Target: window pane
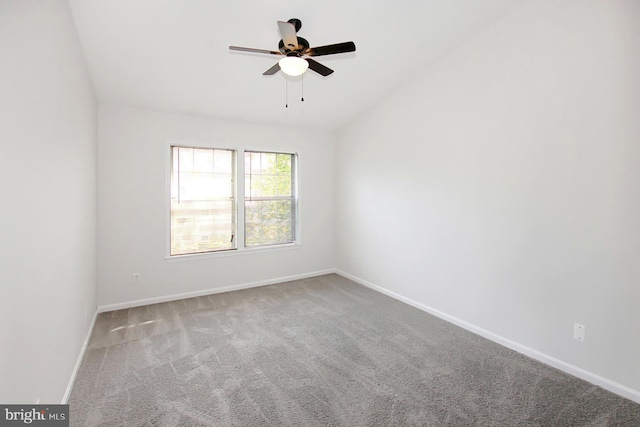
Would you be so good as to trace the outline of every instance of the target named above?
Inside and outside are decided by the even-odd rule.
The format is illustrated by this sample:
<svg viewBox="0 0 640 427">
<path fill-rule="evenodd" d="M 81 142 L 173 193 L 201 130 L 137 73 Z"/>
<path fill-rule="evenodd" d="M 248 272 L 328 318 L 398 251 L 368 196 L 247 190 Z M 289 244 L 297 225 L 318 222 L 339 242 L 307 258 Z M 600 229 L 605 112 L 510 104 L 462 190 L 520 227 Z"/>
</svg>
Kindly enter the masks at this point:
<svg viewBox="0 0 640 427">
<path fill-rule="evenodd" d="M 236 248 L 235 237 L 235 204 L 233 174 L 233 151 L 229 150 L 208 149 L 181 147 L 172 147 L 171 206 L 171 255 L 177 255 L 231 249 Z"/>
<path fill-rule="evenodd" d="M 294 224 L 292 212 L 292 200 L 265 200 L 261 201 L 245 201 L 245 246 L 255 246 L 288 243 L 294 242 Z"/>
<path fill-rule="evenodd" d="M 245 196 L 251 199 L 265 197 L 290 197 L 293 193 L 292 182 L 292 164 L 294 156 L 290 154 L 245 152 Z"/>
</svg>

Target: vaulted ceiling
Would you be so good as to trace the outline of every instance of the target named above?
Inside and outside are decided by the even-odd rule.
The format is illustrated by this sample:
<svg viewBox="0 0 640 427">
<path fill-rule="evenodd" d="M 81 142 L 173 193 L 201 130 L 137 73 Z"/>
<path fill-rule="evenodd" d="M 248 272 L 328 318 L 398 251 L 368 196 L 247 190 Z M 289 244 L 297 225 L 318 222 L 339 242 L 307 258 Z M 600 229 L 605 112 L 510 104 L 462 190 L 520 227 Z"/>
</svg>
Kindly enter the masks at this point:
<svg viewBox="0 0 640 427">
<path fill-rule="evenodd" d="M 401 84 L 418 76 L 439 57 L 513 9 L 522 0 L 404 0 L 388 2 L 325 0 L 321 1 L 261 0 L 231 1 L 209 0 L 69 0 L 99 103 L 104 103 L 262 123 L 329 129 L 338 129 L 372 106 Z M 276 50 L 280 39 L 276 21 L 299 17 L 303 26 L 298 34 L 317 46 L 353 40 L 358 48 L 356 52 L 315 58 L 336 72 L 326 78 L 309 71 L 302 77 L 288 78 L 281 72 L 271 76 L 261 75 L 280 58 L 273 56 L 229 51 L 229 45 Z"/>
</svg>

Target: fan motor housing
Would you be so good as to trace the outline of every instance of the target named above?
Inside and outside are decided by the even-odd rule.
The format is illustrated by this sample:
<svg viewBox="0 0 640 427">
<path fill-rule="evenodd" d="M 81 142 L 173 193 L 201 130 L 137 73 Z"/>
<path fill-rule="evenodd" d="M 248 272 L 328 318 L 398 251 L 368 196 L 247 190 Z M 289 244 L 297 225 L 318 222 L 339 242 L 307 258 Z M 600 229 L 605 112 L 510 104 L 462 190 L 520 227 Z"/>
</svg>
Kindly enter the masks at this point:
<svg viewBox="0 0 640 427">
<path fill-rule="evenodd" d="M 309 42 L 305 39 L 301 37 L 297 36 L 298 42 L 298 47 L 295 49 L 290 49 L 286 48 L 283 40 L 280 40 L 278 47 L 279 47 L 279 51 L 283 53 L 284 54 L 286 54 L 293 51 L 300 52 L 300 53 L 305 51 L 306 50 L 310 47 Z"/>
</svg>

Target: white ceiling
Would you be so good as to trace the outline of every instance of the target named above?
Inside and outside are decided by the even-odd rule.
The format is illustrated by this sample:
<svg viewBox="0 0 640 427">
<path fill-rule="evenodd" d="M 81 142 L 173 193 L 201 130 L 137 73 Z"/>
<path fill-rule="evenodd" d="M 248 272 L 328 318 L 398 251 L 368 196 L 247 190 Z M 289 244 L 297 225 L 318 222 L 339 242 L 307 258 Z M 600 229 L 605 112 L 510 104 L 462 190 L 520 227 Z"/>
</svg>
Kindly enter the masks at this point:
<svg viewBox="0 0 640 427">
<path fill-rule="evenodd" d="M 69 0 L 99 102 L 262 123 L 338 129 L 372 106 L 401 83 L 417 76 L 440 55 L 481 30 L 519 4 L 522 0 L 402 0 L 394 2 L 327 0 L 320 1 L 264 0 L 225 1 L 215 0 Z M 357 47 L 357 52 L 315 58 L 336 72 L 326 78 L 309 71 L 302 77 L 288 79 L 289 108 L 285 108 L 286 80 L 282 72 L 272 76 L 261 75 L 280 58 L 274 56 L 228 51 L 230 45 L 276 50 L 280 38 L 276 22 L 296 17 L 302 20 L 300 35 L 316 46 L 353 40 Z M 305 102 L 299 102 L 303 85 Z"/>
</svg>

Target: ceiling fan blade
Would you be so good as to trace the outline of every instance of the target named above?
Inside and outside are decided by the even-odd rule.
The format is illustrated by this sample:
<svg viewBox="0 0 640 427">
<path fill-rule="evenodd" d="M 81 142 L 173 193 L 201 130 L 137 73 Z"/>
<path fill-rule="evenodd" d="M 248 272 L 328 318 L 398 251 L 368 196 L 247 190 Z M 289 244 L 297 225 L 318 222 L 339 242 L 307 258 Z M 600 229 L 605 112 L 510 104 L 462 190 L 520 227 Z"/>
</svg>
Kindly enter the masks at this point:
<svg viewBox="0 0 640 427">
<path fill-rule="evenodd" d="M 352 41 L 348 41 L 350 42 L 346 42 L 329 45 L 314 47 L 307 49 L 304 54 L 310 56 L 319 56 L 335 54 L 351 52 L 355 51 L 356 49 L 355 43 Z"/>
<path fill-rule="evenodd" d="M 333 73 L 335 71 L 331 69 L 310 58 L 305 58 L 305 59 L 309 64 L 309 68 L 314 71 L 322 75 L 323 76 L 327 76 Z"/>
<path fill-rule="evenodd" d="M 272 75 L 280 71 L 280 67 L 279 63 L 276 63 L 275 65 L 263 73 L 263 75 Z"/>
<path fill-rule="evenodd" d="M 278 21 L 278 25 L 280 34 L 284 43 L 285 48 L 288 50 L 296 50 L 298 47 L 298 39 L 296 33 L 295 25 L 291 23 L 282 21 Z"/>
<path fill-rule="evenodd" d="M 283 55 L 281 52 L 261 49 L 250 48 L 234 46 L 229 46 L 229 49 L 233 51 L 249 52 L 254 53 L 270 54 L 275 55 Z"/>
</svg>

